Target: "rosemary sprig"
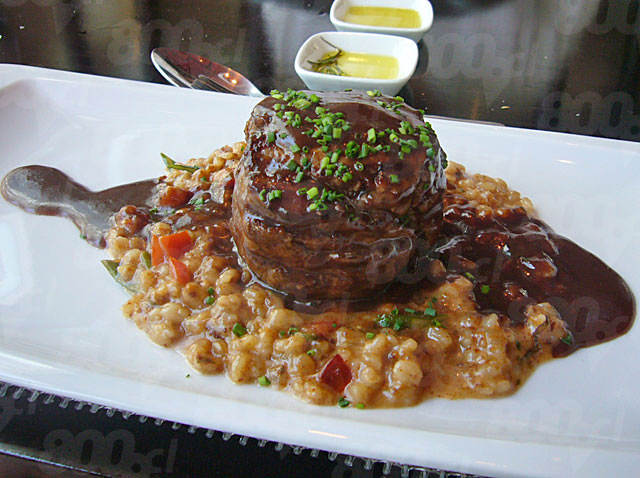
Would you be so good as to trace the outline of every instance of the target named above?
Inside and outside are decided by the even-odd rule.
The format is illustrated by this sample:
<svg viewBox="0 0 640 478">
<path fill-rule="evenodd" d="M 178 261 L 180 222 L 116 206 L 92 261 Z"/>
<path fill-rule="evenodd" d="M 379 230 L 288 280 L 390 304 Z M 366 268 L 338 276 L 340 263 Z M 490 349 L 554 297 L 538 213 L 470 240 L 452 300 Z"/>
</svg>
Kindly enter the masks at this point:
<svg viewBox="0 0 640 478">
<path fill-rule="evenodd" d="M 325 74 L 329 74 L 339 76 L 348 76 L 338 65 L 338 60 L 345 52 L 321 37 L 322 41 L 323 41 L 333 48 L 335 48 L 335 51 L 329 52 L 322 58 L 316 61 L 307 60 L 312 66 L 312 71 Z"/>
</svg>

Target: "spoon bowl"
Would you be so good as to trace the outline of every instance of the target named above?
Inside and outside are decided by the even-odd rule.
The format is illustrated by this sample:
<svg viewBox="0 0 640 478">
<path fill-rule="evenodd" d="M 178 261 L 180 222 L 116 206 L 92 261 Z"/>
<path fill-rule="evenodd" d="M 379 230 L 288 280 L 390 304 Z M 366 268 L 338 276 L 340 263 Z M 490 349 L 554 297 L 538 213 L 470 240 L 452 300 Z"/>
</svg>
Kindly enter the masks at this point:
<svg viewBox="0 0 640 478">
<path fill-rule="evenodd" d="M 254 84 L 241 74 L 226 66 L 194 54 L 164 47 L 154 49 L 151 53 L 151 61 L 161 75 L 170 83 L 176 86 L 205 90 L 211 90 L 228 93 L 257 97 L 265 96 Z"/>
</svg>

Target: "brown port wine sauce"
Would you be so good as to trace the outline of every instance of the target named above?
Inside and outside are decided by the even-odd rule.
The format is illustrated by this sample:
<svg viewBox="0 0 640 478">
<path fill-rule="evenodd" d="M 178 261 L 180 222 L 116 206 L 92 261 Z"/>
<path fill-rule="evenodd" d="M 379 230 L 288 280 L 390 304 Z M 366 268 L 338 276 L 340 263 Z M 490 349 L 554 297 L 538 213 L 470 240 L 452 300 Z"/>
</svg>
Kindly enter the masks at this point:
<svg viewBox="0 0 640 478">
<path fill-rule="evenodd" d="M 572 338 L 559 344 L 553 351 L 555 357 L 565 356 L 580 348 L 611 340 L 627 332 L 633 324 L 635 313 L 635 301 L 630 289 L 620 275 L 595 256 L 568 239 L 557 234 L 546 224 L 529 216 L 524 209 L 513 209 L 499 217 L 478 218 L 465 205 L 449 204 L 445 195 L 443 231 L 437 246 L 420 261 L 424 267 L 414 266 L 418 272 L 408 276 L 415 287 L 429 286 L 429 281 L 446 280 L 447 275 L 462 274 L 473 282 L 476 301 L 481 311 L 499 313 L 516 323 L 524 321 L 523 310 L 529 304 L 548 301 L 556 308 L 572 333 Z M 3 179 L 1 190 L 6 200 L 29 213 L 67 217 L 73 221 L 90 244 L 105 248 L 105 235 L 111 225 L 111 219 L 125 204 L 148 209 L 154 200 L 157 180 L 142 181 L 97 192 L 90 191 L 56 169 L 43 166 L 27 166 L 12 171 Z M 210 218 L 217 227 L 226 227 L 222 222 L 228 221 L 229 213 L 218 208 Z M 429 275 L 429 263 L 441 261 L 446 272 L 438 278 Z M 395 298 L 398 289 L 411 290 L 406 284 L 397 284 L 390 287 L 380 300 Z M 199 223 L 207 220 L 199 211 L 193 218 Z M 228 233 L 229 246 L 224 248 L 227 253 L 232 250 L 231 237 Z"/>
</svg>

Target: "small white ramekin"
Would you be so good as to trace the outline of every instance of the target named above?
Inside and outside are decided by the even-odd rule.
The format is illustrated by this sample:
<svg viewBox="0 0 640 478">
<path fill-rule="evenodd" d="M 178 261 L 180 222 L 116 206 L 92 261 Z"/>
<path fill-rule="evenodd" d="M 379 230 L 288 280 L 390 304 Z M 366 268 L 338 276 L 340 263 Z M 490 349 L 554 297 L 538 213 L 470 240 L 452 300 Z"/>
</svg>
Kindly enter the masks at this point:
<svg viewBox="0 0 640 478">
<path fill-rule="evenodd" d="M 332 5 L 330 11 L 330 20 L 334 26 L 339 31 L 362 32 L 367 32 L 376 33 L 406 37 L 416 42 L 419 42 L 432 25 L 434 15 L 431 3 L 427 0 L 335 0 Z M 416 11 L 420 17 L 421 21 L 421 26 L 417 28 L 399 28 L 362 25 L 353 23 L 345 22 L 344 18 L 350 6 L 388 7 L 412 9 Z"/>
<path fill-rule="evenodd" d="M 294 62 L 295 71 L 309 89 L 321 91 L 339 91 L 351 88 L 355 90 L 372 90 L 377 89 L 383 94 L 394 95 L 405 85 L 414 72 L 418 61 L 418 49 L 415 43 L 407 38 L 369 33 L 339 32 L 322 32 L 314 35 L 305 41 L 298 51 Z M 374 79 L 332 75 L 312 71 L 311 65 L 308 61 L 316 61 L 335 49 L 322 40 L 324 39 L 336 47 L 348 52 L 391 56 L 397 58 L 399 67 L 398 76 L 392 79 Z"/>
</svg>

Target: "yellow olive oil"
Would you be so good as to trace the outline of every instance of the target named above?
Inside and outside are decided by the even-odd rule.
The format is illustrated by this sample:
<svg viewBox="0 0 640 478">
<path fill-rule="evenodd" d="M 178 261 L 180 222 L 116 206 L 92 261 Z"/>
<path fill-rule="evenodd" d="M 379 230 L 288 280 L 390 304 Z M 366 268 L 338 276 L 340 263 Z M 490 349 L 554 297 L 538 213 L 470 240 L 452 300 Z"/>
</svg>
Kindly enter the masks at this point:
<svg viewBox="0 0 640 478">
<path fill-rule="evenodd" d="M 394 57 L 381 55 L 360 53 L 345 52 L 338 58 L 337 63 L 344 75 L 353 77 L 379 79 L 392 79 L 398 77 L 399 67 L 398 60 Z"/>
<path fill-rule="evenodd" d="M 364 25 L 399 28 L 419 28 L 421 25 L 421 20 L 417 11 L 411 9 L 386 7 L 350 6 L 343 20 L 346 22 Z"/>
</svg>

